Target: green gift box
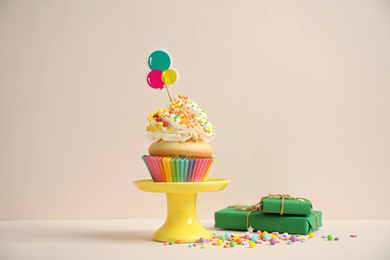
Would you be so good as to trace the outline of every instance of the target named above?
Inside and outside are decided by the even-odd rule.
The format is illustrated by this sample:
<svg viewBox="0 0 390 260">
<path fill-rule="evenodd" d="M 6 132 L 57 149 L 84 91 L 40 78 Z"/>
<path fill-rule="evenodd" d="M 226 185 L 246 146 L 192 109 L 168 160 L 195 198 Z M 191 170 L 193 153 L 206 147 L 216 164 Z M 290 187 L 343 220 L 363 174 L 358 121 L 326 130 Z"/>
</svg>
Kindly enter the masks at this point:
<svg viewBox="0 0 390 260">
<path fill-rule="evenodd" d="M 261 201 L 260 206 L 260 210 L 265 213 L 274 213 L 292 215 L 307 215 L 311 214 L 312 210 L 312 203 L 308 200 L 299 198 L 297 199 L 286 199 L 282 200 L 281 198 L 274 198 L 264 197 Z"/>
<path fill-rule="evenodd" d="M 296 234 L 300 234 L 305 235 L 316 230 L 317 228 L 322 226 L 322 211 L 313 211 L 308 215 L 305 216 L 301 215 L 281 215 L 265 213 L 258 210 L 254 211 L 249 214 L 249 220 L 247 226 L 247 216 L 250 211 L 246 210 L 238 210 L 234 207 L 229 207 L 222 210 L 215 212 L 215 227 L 219 228 L 237 230 L 246 230 L 250 226 L 256 230 L 261 230 L 263 231 Z"/>
</svg>

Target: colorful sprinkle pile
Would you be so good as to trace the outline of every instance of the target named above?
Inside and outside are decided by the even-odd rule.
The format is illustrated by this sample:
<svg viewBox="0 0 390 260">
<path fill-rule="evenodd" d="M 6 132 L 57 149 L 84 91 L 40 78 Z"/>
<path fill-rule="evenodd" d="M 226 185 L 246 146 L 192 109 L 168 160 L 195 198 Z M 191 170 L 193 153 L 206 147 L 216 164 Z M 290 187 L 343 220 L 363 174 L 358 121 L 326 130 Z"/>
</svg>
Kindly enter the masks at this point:
<svg viewBox="0 0 390 260">
<path fill-rule="evenodd" d="M 251 236 L 251 235 L 247 233 L 243 236 L 231 234 L 227 232 L 223 235 L 218 235 L 213 233 L 211 239 L 199 238 L 198 243 L 191 243 L 187 246 L 191 248 L 199 246 L 203 249 L 207 248 L 208 245 L 215 247 L 221 246 L 224 248 L 232 248 L 236 246 L 245 246 L 251 248 L 255 248 L 258 244 L 270 245 L 274 246 L 278 244 L 294 245 L 297 242 L 307 242 L 308 239 L 313 239 L 315 234 L 311 233 L 306 236 L 301 236 L 298 234 L 290 234 L 286 233 L 280 234 L 277 232 L 270 233 L 269 235 L 267 231 L 262 232 L 258 231 L 256 235 Z M 326 235 L 320 237 L 326 241 L 339 241 L 338 237 L 334 238 L 334 240 L 332 235 L 324 236 Z M 164 245 L 171 245 L 175 242 L 165 242 Z M 178 240 L 177 244 L 181 244 L 182 242 Z M 356 237 L 356 235 L 351 235 L 351 237 Z M 268 237 L 272 237 L 270 239 L 264 237 Z"/>
</svg>

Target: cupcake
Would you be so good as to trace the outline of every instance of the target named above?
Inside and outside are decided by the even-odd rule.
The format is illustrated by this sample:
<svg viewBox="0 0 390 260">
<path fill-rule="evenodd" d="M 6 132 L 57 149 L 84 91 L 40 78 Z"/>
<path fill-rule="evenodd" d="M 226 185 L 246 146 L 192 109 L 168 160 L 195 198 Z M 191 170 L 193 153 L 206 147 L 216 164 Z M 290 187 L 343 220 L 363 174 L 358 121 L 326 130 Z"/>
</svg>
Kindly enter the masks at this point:
<svg viewBox="0 0 390 260">
<path fill-rule="evenodd" d="M 207 119 L 206 111 L 201 109 L 197 104 L 187 97 L 178 95 L 178 97 L 170 103 L 167 109 L 160 110 L 155 113 L 150 115 L 148 119 L 149 124 L 146 128 L 148 139 L 154 142 L 149 146 L 149 154 L 142 157 L 154 182 L 202 182 L 207 176 L 212 165 L 215 160 L 212 156 L 213 150 L 209 143 L 214 139 L 215 135 L 214 127 Z"/>
</svg>

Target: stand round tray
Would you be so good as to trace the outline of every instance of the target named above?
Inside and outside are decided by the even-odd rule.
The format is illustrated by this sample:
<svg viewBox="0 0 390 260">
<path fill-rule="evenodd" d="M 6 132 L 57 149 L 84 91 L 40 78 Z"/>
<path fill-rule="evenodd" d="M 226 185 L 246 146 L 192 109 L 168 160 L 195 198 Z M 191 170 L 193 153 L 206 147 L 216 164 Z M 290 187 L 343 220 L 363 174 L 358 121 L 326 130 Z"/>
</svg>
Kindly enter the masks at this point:
<svg viewBox="0 0 390 260">
<path fill-rule="evenodd" d="M 197 242 L 200 237 L 211 238 L 211 233 L 198 222 L 196 214 L 196 203 L 197 193 L 202 192 L 211 192 L 223 190 L 231 181 L 227 179 L 215 178 L 208 178 L 203 182 L 154 182 L 150 179 L 144 180 L 138 180 L 133 182 L 136 187 L 143 191 L 161 193 L 166 193 L 167 201 L 167 218 L 165 222 L 153 235 L 153 239 L 159 241 L 168 241 Z"/>
</svg>

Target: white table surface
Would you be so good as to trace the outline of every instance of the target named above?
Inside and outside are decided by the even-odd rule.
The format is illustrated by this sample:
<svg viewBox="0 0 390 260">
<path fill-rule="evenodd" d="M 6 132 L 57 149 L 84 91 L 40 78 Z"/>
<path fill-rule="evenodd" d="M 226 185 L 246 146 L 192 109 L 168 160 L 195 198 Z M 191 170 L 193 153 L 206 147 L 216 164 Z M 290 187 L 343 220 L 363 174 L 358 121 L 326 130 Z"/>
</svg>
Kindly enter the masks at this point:
<svg viewBox="0 0 390 260">
<path fill-rule="evenodd" d="M 154 231 L 162 225 L 165 220 L 141 220 L 132 219 L 128 220 L 39 221 L 0 221 L 0 260 L 27 259 L 31 260 L 60 259 L 91 259 L 95 260 L 104 259 L 184 259 L 239 259 L 244 258 L 255 259 L 310 259 L 390 259 L 390 241 L 389 237 L 390 225 L 390 220 L 332 221 L 324 221 L 323 227 L 315 232 L 315 239 L 308 238 L 306 242 L 296 242 L 292 245 L 288 245 L 284 242 L 272 246 L 267 243 L 260 244 L 251 249 L 247 246 L 237 246 L 229 248 L 207 244 L 205 250 L 199 247 L 191 248 L 186 244 L 166 246 L 161 242 L 153 241 L 151 237 Z M 222 235 L 227 231 L 213 228 L 214 220 L 200 220 L 201 224 L 211 232 Z M 329 234 L 339 237 L 340 241 L 328 241 L 320 236 Z M 230 232 L 234 234 L 243 235 L 244 232 Z M 358 236 L 355 238 L 351 238 L 352 233 Z"/>
</svg>

